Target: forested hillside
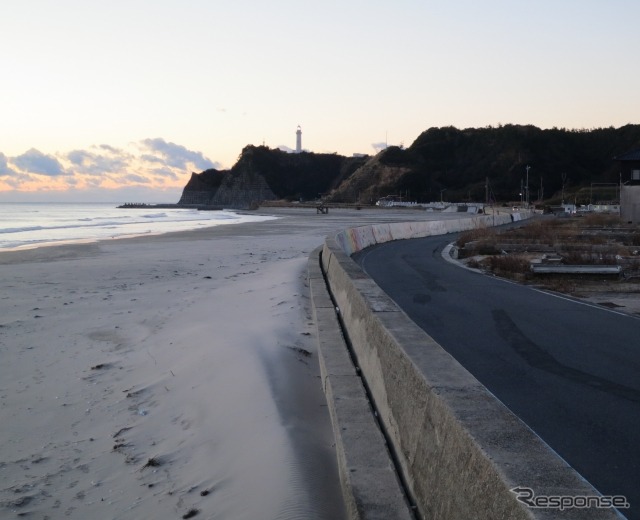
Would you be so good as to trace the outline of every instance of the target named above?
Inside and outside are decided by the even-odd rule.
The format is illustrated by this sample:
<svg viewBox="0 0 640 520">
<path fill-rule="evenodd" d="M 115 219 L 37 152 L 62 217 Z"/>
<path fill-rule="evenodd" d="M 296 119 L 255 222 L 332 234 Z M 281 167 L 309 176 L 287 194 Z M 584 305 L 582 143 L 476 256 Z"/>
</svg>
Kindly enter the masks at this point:
<svg viewBox="0 0 640 520">
<path fill-rule="evenodd" d="M 389 148 L 373 158 L 332 194 L 334 200 L 351 200 L 358 196 L 362 202 L 392 194 L 401 195 L 420 202 L 439 200 L 442 194 L 448 200 L 484 200 L 487 178 L 492 199 L 500 201 L 519 201 L 521 184 L 526 183 L 527 165 L 529 169 L 530 201 L 536 200 L 542 193 L 547 200 L 555 196 L 559 197 L 564 183 L 565 195 L 578 193 L 580 187 L 588 187 L 593 183 L 619 183 L 619 169 L 614 157 L 635 148 L 640 148 L 640 125 L 627 125 L 618 129 L 608 128 L 589 130 L 542 129 L 532 126 L 505 125 L 505 126 L 462 130 L 452 127 L 432 128 L 422 133 L 407 149 Z M 393 171 L 393 179 L 388 178 Z"/>
<path fill-rule="evenodd" d="M 232 169 L 223 171 L 209 170 L 192 176 L 183 193 L 180 203 L 249 205 L 262 196 L 266 199 L 311 200 L 322 197 L 331 201 L 368 204 L 388 195 L 398 195 L 417 202 L 428 202 L 443 199 L 453 201 L 484 201 L 488 191 L 491 200 L 501 202 L 521 200 L 521 187 L 526 183 L 528 167 L 530 201 L 559 199 L 564 188 L 565 199 L 584 203 L 585 190 L 595 183 L 618 183 L 620 179 L 616 156 L 640 147 L 640 125 L 582 130 L 553 129 L 543 130 L 534 126 L 505 125 L 497 127 L 458 129 L 454 127 L 431 128 L 422 133 L 408 148 L 390 147 L 372 157 L 344 157 L 336 154 L 288 153 L 262 146 L 246 146 Z"/>
</svg>

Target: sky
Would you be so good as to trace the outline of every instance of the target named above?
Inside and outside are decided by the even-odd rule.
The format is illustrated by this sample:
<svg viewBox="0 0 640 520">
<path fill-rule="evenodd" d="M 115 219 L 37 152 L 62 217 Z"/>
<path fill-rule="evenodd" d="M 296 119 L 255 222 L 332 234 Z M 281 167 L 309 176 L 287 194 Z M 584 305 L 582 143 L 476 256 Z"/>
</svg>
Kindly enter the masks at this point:
<svg viewBox="0 0 640 520">
<path fill-rule="evenodd" d="M 515 124 L 584 129 L 640 123 L 640 70 L 638 63 L 640 4 L 637 0 L 367 0 L 326 0 L 322 2 L 283 0 L 1 0 L 0 15 L 0 201 L 53 201 L 176 202 L 191 173 L 210 168 L 230 168 L 247 144 L 294 149 L 297 125 L 301 125 L 303 149 L 318 153 L 373 154 L 386 144 L 409 146 L 425 129 L 450 125 L 462 128 Z"/>
</svg>

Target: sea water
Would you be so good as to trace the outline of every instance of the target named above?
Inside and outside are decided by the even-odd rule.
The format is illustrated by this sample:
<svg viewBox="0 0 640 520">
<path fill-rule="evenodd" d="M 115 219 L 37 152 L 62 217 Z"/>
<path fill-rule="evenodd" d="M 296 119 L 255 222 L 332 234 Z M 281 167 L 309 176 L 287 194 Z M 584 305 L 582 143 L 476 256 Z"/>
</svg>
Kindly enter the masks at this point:
<svg viewBox="0 0 640 520">
<path fill-rule="evenodd" d="M 0 250 L 7 250 L 37 247 L 62 243 L 100 240 L 196 229 L 204 227 L 269 220 L 274 217 L 240 214 L 229 210 L 213 211 L 202 211 L 186 208 L 117 208 L 116 204 L 104 203 L 0 203 Z"/>
</svg>

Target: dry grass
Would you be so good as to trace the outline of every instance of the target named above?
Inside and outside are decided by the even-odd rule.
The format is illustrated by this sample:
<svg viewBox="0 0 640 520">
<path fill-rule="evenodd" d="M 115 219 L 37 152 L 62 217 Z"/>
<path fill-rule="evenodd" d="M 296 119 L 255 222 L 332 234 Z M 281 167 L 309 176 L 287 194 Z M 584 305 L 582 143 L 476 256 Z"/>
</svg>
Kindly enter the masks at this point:
<svg viewBox="0 0 640 520">
<path fill-rule="evenodd" d="M 640 228 L 624 225 L 617 216 L 590 214 L 583 217 L 565 218 L 547 218 L 529 222 L 521 227 L 504 230 L 489 228 L 476 229 L 461 234 L 457 242 L 460 258 L 471 258 L 466 265 L 484 269 L 503 277 L 526 282 L 539 284 L 551 290 L 572 294 L 591 286 L 618 284 L 616 279 L 596 279 L 585 277 L 562 275 L 534 276 L 529 268 L 532 260 L 541 260 L 544 252 L 559 255 L 563 264 L 582 265 L 622 265 L 626 279 L 635 285 L 640 282 L 640 254 L 637 260 L 633 255 L 640 243 Z M 537 253 L 526 253 L 537 250 L 541 252 Z"/>
<path fill-rule="evenodd" d="M 566 231 L 561 224 L 563 223 L 555 218 L 554 220 L 535 221 L 528 225 L 514 229 L 512 233 L 509 233 L 510 238 L 515 238 L 533 243 L 553 245 L 559 237 L 563 235 Z"/>
<path fill-rule="evenodd" d="M 620 217 L 615 215 L 605 214 L 592 213 L 586 215 L 583 217 L 584 225 L 594 227 L 608 227 L 619 226 L 621 225 L 621 221 Z"/>
<path fill-rule="evenodd" d="M 459 248 L 463 248 L 467 243 L 474 242 L 489 238 L 494 238 L 496 235 L 495 229 L 484 227 L 462 232 L 459 236 L 456 242 L 456 244 Z"/>
<path fill-rule="evenodd" d="M 516 255 L 507 255 L 491 256 L 487 258 L 487 264 L 490 270 L 496 274 L 501 275 L 517 275 L 518 278 L 527 278 L 530 271 L 530 257 L 527 255 Z"/>
<path fill-rule="evenodd" d="M 562 257 L 563 259 L 563 263 L 569 265 L 617 265 L 617 252 L 615 251 L 603 253 L 594 249 L 593 247 L 587 247 L 583 250 L 579 251 L 563 251 Z"/>
<path fill-rule="evenodd" d="M 623 242 L 625 246 L 629 246 L 638 247 L 640 246 L 640 232 L 636 232 L 628 235 Z"/>
<path fill-rule="evenodd" d="M 466 257 L 476 254 L 495 254 L 500 253 L 498 245 L 504 243 L 535 245 L 543 245 L 556 248 L 560 250 L 580 248 L 589 253 L 603 253 L 595 250 L 592 246 L 604 246 L 609 254 L 625 256 L 630 252 L 624 247 L 631 247 L 640 246 L 640 229 L 623 225 L 618 217 L 610 215 L 601 215 L 593 214 L 583 217 L 577 218 L 550 218 L 534 221 L 520 227 L 503 230 L 492 228 L 486 228 L 469 231 L 461 234 L 457 241 L 458 248 L 468 249 L 462 253 Z M 613 229 L 615 234 L 607 233 L 606 229 Z M 481 253 L 481 249 L 494 251 Z"/>
<path fill-rule="evenodd" d="M 557 277 L 555 278 L 548 278 L 541 284 L 544 288 L 548 290 L 571 295 L 575 296 L 579 296 L 578 292 L 581 285 L 574 280 L 567 277 Z"/>
</svg>

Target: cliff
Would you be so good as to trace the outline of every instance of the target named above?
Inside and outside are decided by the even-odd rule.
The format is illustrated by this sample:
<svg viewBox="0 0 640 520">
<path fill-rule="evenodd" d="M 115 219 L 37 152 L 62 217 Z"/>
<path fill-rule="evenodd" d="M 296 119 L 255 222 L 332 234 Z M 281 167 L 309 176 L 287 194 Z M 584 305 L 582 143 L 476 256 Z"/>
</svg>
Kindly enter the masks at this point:
<svg viewBox="0 0 640 520">
<path fill-rule="evenodd" d="M 348 158 L 334 154 L 322 154 L 308 153 L 292 154 L 262 146 L 247 146 L 243 150 L 237 163 L 229 170 L 207 170 L 201 173 L 193 173 L 183 192 L 179 204 L 194 204 L 218 206 L 229 208 L 246 208 L 261 201 L 281 199 L 292 200 L 311 200 L 316 199 L 337 186 L 342 179 L 350 176 L 365 160 L 360 158 Z"/>
<path fill-rule="evenodd" d="M 328 199 L 332 202 L 373 204 L 380 198 L 387 195 L 399 193 L 403 184 L 403 179 L 415 169 L 415 161 L 407 154 L 398 147 L 389 147 L 375 156 L 370 158 L 351 175 L 343 180 L 336 189 L 330 193 Z"/>
</svg>

